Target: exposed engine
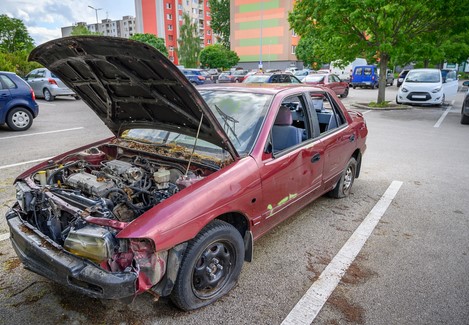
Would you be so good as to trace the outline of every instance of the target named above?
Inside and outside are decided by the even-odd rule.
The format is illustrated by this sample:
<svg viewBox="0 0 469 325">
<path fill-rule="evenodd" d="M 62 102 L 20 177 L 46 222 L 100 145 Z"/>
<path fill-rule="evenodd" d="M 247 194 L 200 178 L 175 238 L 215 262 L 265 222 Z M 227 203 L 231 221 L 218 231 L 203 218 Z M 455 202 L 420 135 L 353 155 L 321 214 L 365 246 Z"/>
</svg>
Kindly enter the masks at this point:
<svg viewBox="0 0 469 325">
<path fill-rule="evenodd" d="M 55 242 L 76 255 L 80 255 L 97 262 L 109 259 L 117 252 L 125 252 L 128 248 L 114 237 L 122 226 L 138 217 L 146 211 L 165 200 L 184 188 L 202 179 L 202 170 L 197 173 L 191 172 L 185 175 L 182 167 L 175 163 L 164 163 L 138 155 L 114 154 L 118 159 L 109 159 L 110 155 L 97 148 L 92 148 L 63 159 L 52 166 L 36 172 L 24 181 L 17 182 L 17 198 L 22 211 L 27 213 L 21 217 Z M 93 253 L 92 242 L 97 242 L 96 253 Z M 83 246 L 84 239 L 88 242 L 86 250 Z"/>
</svg>

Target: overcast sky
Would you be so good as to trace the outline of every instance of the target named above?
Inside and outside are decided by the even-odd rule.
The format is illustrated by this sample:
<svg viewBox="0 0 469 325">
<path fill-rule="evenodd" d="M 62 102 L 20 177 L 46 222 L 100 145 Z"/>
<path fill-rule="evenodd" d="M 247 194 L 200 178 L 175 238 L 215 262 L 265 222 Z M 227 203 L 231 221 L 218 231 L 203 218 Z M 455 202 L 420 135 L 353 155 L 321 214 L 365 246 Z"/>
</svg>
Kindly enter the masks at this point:
<svg viewBox="0 0 469 325">
<path fill-rule="evenodd" d="M 135 16 L 135 6 L 133 0 L 0 0 L 0 14 L 7 14 L 9 17 L 21 19 L 27 28 L 36 45 L 41 44 L 49 40 L 61 37 L 61 27 L 72 26 L 77 22 L 96 23 L 96 12 L 88 6 L 103 10 L 98 10 L 98 17 L 99 21 L 106 18 L 113 20 L 118 20 L 127 15 Z"/>
</svg>

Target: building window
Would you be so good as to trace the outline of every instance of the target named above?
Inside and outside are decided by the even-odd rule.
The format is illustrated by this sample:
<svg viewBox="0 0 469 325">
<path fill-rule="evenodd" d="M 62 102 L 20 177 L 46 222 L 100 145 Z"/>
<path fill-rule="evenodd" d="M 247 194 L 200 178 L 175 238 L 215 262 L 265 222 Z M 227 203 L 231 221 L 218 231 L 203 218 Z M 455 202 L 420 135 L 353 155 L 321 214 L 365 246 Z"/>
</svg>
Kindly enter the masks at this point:
<svg viewBox="0 0 469 325">
<path fill-rule="evenodd" d="M 179 22 L 180 21 L 182 21 L 182 16 L 180 14 L 178 17 Z"/>
<path fill-rule="evenodd" d="M 211 40 L 209 38 L 207 41 L 207 44 L 211 44 Z"/>
<path fill-rule="evenodd" d="M 173 41 L 173 35 L 168 35 L 168 41 Z"/>
<path fill-rule="evenodd" d="M 210 11 L 207 11 L 206 14 L 206 16 L 210 17 L 211 15 Z"/>
<path fill-rule="evenodd" d="M 172 20 L 172 14 L 167 14 L 167 20 Z"/>
<path fill-rule="evenodd" d="M 293 29 L 292 31 L 292 36 L 295 37 L 298 35 L 296 33 Z"/>
<path fill-rule="evenodd" d="M 211 35 L 211 30 L 207 30 L 207 35 Z"/>
<path fill-rule="evenodd" d="M 167 9 L 171 9 L 172 7 L 171 3 L 166 3 L 166 7 Z"/>
<path fill-rule="evenodd" d="M 174 47 L 172 46 L 170 46 L 169 49 L 169 51 L 174 51 Z"/>
<path fill-rule="evenodd" d="M 173 26 L 169 24 L 167 28 L 168 28 L 168 30 L 172 31 L 173 30 Z"/>
<path fill-rule="evenodd" d="M 178 10 L 182 10 L 182 5 L 180 4 L 178 4 Z"/>
<path fill-rule="evenodd" d="M 291 50 L 291 54 L 295 54 L 296 52 L 296 45 L 292 45 Z"/>
</svg>

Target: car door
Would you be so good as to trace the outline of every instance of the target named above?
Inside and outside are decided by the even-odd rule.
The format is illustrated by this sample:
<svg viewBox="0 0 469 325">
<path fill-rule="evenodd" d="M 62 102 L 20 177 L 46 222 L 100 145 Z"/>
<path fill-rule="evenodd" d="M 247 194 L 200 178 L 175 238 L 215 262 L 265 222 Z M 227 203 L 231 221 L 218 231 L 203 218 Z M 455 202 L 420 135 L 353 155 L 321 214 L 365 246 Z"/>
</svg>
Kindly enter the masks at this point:
<svg viewBox="0 0 469 325">
<path fill-rule="evenodd" d="M 338 95 L 342 94 L 344 92 L 344 88 L 338 76 L 330 74 L 329 77 L 330 88 Z"/>
<path fill-rule="evenodd" d="M 273 152 L 275 139 L 274 130 L 275 124 L 271 126 L 271 132 L 269 141 L 266 145 L 266 153 L 259 169 L 263 192 L 263 213 L 253 221 L 258 225 L 261 234 L 275 226 L 289 215 L 321 194 L 322 186 L 323 155 L 324 151 L 322 143 L 318 138 L 319 130 L 314 129 L 311 115 L 314 111 L 304 93 L 296 96 L 285 98 L 281 104 L 291 103 L 290 107 L 292 115 L 292 127 L 298 127 L 303 134 L 302 141 L 277 152 Z M 276 113 L 280 110 L 277 106 Z"/>
<path fill-rule="evenodd" d="M 346 119 L 337 102 L 328 94 L 324 94 L 323 107 L 318 115 L 318 120 L 320 124 L 320 138 L 324 147 L 323 162 L 324 166 L 323 171 L 323 185 L 325 189 L 330 188 L 336 183 L 343 170 L 354 151 L 357 146 L 355 133 L 352 127 L 348 124 Z"/>
<path fill-rule="evenodd" d="M 458 88 L 458 83 L 457 74 L 455 70 L 451 71 L 449 71 L 443 81 L 443 91 L 445 95 L 446 100 L 453 98 L 456 96 Z"/>
<path fill-rule="evenodd" d="M 11 99 L 11 95 L 9 90 L 7 86 L 4 84 L 3 80 L 4 76 L 0 74 L 0 116 L 2 116 L 1 120 L 7 119 L 6 118 L 6 113 L 5 108 L 7 104 Z"/>
</svg>

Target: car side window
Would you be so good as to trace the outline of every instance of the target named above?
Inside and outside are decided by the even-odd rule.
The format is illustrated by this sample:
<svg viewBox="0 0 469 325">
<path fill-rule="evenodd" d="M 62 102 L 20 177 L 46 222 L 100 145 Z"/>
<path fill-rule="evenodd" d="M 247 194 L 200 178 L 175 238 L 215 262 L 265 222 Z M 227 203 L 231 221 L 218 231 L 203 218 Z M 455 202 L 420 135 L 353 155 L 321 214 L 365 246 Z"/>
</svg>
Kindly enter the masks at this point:
<svg viewBox="0 0 469 325">
<path fill-rule="evenodd" d="M 314 108 L 315 108 L 318 120 L 320 132 L 320 136 L 325 133 L 330 132 L 340 127 L 346 123 L 346 120 L 337 104 L 327 93 L 322 93 L 314 92 L 310 94 L 312 99 Z"/>
<path fill-rule="evenodd" d="M 39 70 L 36 75 L 35 78 L 44 78 L 45 76 L 45 71 L 43 70 Z"/>
<path fill-rule="evenodd" d="M 17 87 L 16 85 L 11 79 L 4 75 L 1 75 L 0 77 L 2 80 L 2 84 L 4 84 L 6 90 L 7 89 L 13 89 Z"/>
<path fill-rule="evenodd" d="M 301 95 L 289 97 L 283 100 L 278 110 L 276 118 L 271 130 L 271 137 L 270 142 L 273 154 L 283 151 L 285 151 L 296 146 L 302 142 L 312 138 L 312 134 L 307 109 L 305 98 Z"/>
<path fill-rule="evenodd" d="M 446 76 L 446 80 L 447 82 L 449 81 L 453 81 L 457 79 L 456 76 L 456 71 L 452 71 L 448 72 Z"/>
</svg>

